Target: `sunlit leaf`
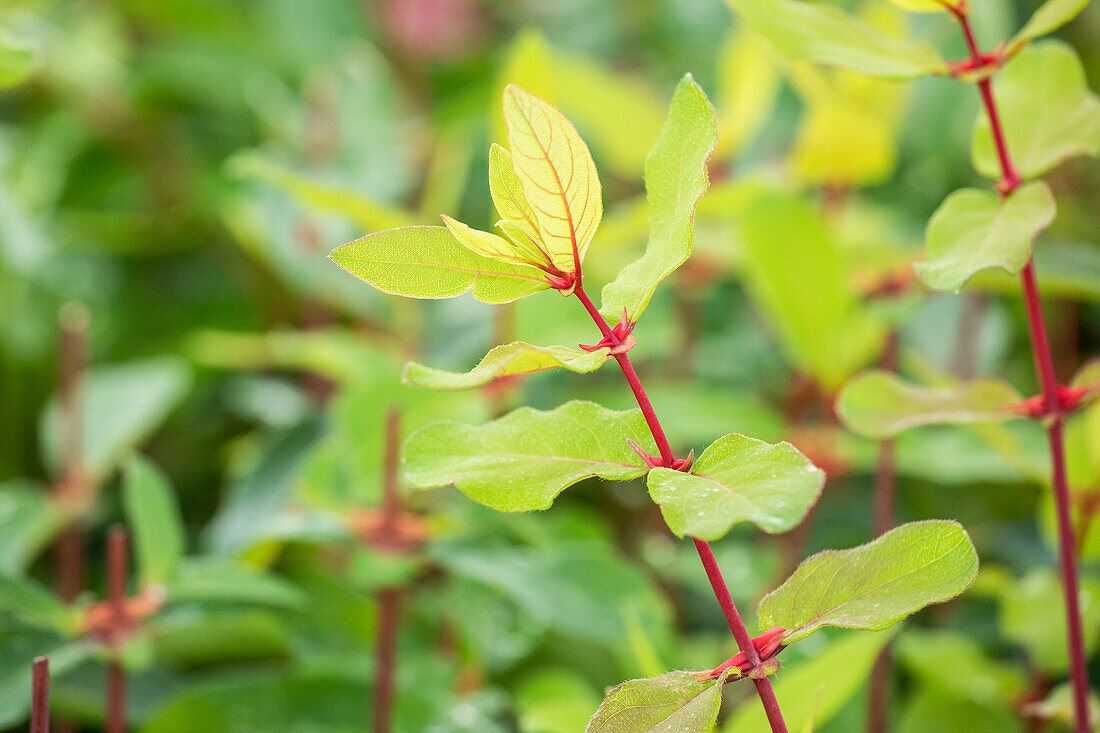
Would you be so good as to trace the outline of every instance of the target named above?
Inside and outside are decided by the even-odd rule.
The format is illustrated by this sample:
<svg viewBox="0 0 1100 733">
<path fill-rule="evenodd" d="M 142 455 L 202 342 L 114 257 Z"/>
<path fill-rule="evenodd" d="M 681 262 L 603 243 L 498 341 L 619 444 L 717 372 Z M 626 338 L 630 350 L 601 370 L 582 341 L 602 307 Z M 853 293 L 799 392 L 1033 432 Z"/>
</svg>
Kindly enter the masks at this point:
<svg viewBox="0 0 1100 733">
<path fill-rule="evenodd" d="M 402 380 L 407 384 L 425 389 L 446 390 L 466 389 L 483 385 L 501 377 L 532 373 L 560 367 L 578 373 L 586 373 L 596 370 L 608 360 L 610 348 L 603 348 L 593 352 L 561 346 L 538 347 L 522 341 L 493 348 L 471 371 L 464 373 L 449 372 L 410 362 L 405 367 Z"/>
<path fill-rule="evenodd" d="M 750 520 L 766 532 L 777 533 L 787 531 L 799 523 L 814 504 L 824 484 L 825 474 L 789 443 L 772 444 L 735 434 L 722 437 L 702 452 L 689 473 L 659 467 L 652 470 L 647 477 L 650 494 L 660 507 L 667 524 L 677 536 L 689 536 L 709 541 L 721 539 L 737 521 Z"/>
<path fill-rule="evenodd" d="M 916 265 L 917 273 L 923 282 L 933 289 L 955 291 L 962 287 L 974 274 L 988 268 L 998 267 L 1014 274 L 1019 272 L 1030 259 L 1034 238 L 1052 223 L 1056 214 L 1056 206 L 1049 188 L 1041 181 L 1025 185 L 1004 198 L 995 193 L 976 189 L 962 189 L 948 196 L 930 220 L 926 235 L 927 261 Z"/>
<path fill-rule="evenodd" d="M 1002 421 L 1017 417 L 1010 409 L 1023 399 L 1018 392 L 1004 381 L 992 379 L 973 381 L 946 388 L 931 387 L 907 382 L 891 372 L 872 371 L 858 376 L 846 385 L 837 400 L 837 413 L 848 429 L 866 437 L 880 439 L 892 437 L 912 427 L 944 423 L 955 424 Z"/>
<path fill-rule="evenodd" d="M 749 290 L 759 304 L 797 366 L 810 373 L 827 388 L 837 388 L 852 374 L 867 364 L 878 352 L 884 331 L 857 299 L 837 243 L 818 210 L 800 197 L 778 193 L 765 193 L 754 200 L 743 217 L 742 228 Z"/>
<path fill-rule="evenodd" d="M 781 80 L 772 57 L 775 53 L 760 36 L 743 26 L 727 35 L 719 52 L 718 65 L 718 102 L 721 133 L 717 155 L 724 158 L 734 156 L 760 132 L 777 102 L 781 86 Z"/>
<path fill-rule="evenodd" d="M 691 672 L 668 672 L 658 677 L 627 681 L 611 689 L 585 729 L 586 733 L 708 733 L 713 730 L 721 703 L 721 690 L 728 672 L 715 681 L 701 682 Z"/>
<path fill-rule="evenodd" d="M 404 444 L 405 475 L 413 484 L 426 488 L 453 484 L 476 501 L 499 511 L 528 511 L 548 508 L 563 489 L 585 478 L 596 476 L 611 480 L 626 480 L 644 475 L 647 470 L 626 441 L 631 440 L 653 454 L 657 451 L 639 409 L 617 413 L 590 402 L 572 401 L 550 412 L 521 408 L 504 417 L 478 427 L 449 421 L 431 424 L 414 433 Z"/>
<path fill-rule="evenodd" d="M 126 464 L 123 485 L 123 501 L 138 563 L 140 583 L 145 586 L 163 583 L 175 576 L 184 552 L 184 541 L 182 521 L 177 503 L 167 478 L 160 469 L 145 458 L 135 455 Z"/>
<path fill-rule="evenodd" d="M 882 648 L 889 642 L 895 631 L 891 630 L 883 633 L 873 634 L 851 633 L 831 642 L 825 649 L 816 653 L 812 658 L 787 667 L 785 662 L 774 679 L 774 689 L 789 730 L 804 730 L 811 721 L 822 729 L 861 688 L 871 673 L 874 662 Z M 766 719 L 763 708 L 756 699 L 746 699 L 722 728 L 723 733 L 765 733 L 771 729 Z"/>
<path fill-rule="evenodd" d="M 618 321 L 625 309 L 632 321 L 636 321 L 648 304 L 658 285 L 690 257 L 694 241 L 694 217 L 696 205 L 709 185 L 707 163 L 717 144 L 718 136 L 716 113 L 702 89 L 687 75 L 678 85 L 671 104 L 668 118 L 658 141 L 646 161 L 645 178 L 651 223 L 649 240 L 643 257 L 622 270 L 616 279 L 603 288 L 601 311 L 609 320 Z"/>
<path fill-rule="evenodd" d="M 575 260 L 582 263 L 588 247 L 602 217 L 602 191 L 596 168 L 586 145 L 569 120 L 550 104 L 515 85 L 509 85 L 504 91 L 504 111 L 513 166 L 537 219 L 541 239 L 555 266 L 567 272 L 575 271 Z"/>
<path fill-rule="evenodd" d="M 449 298 L 469 292 L 479 300 L 492 304 L 509 302 L 549 287 L 541 271 L 531 266 L 497 261 L 477 254 L 459 244 L 446 228 L 419 226 L 380 231 L 339 247 L 330 256 L 333 261 L 358 278 L 386 293 L 416 298 Z"/>
<path fill-rule="evenodd" d="M 629 180 L 636 179 L 641 172 L 647 154 L 660 132 L 664 115 L 664 100 L 645 79 L 609 67 L 596 59 L 551 46 L 539 31 L 529 28 L 518 33 L 497 76 L 494 99 L 499 99 L 507 84 L 517 84 L 559 108 L 583 130 L 593 151 L 609 170 Z M 502 143 L 507 139 L 502 115 L 498 113 L 493 126 L 493 140 Z"/>
<path fill-rule="evenodd" d="M 1058 41 L 1049 40 L 1034 44 L 1023 51 L 996 76 L 993 85 L 1008 149 L 1019 173 L 1026 179 L 1040 176 L 1067 159 L 1081 155 L 1095 155 L 1100 149 L 1100 99 L 1089 90 L 1081 62 L 1071 47 Z M 991 178 L 1000 178 L 1002 173 L 987 116 L 983 113 L 978 116 L 973 135 L 972 160 L 978 171 Z"/>
<path fill-rule="evenodd" d="M 83 420 L 82 433 L 84 465 L 94 478 L 102 478 L 155 430 L 184 396 L 191 383 L 191 373 L 186 363 L 175 357 L 157 357 L 120 364 L 94 367 L 87 372 L 81 411 Z M 58 400 L 55 395 L 45 408 L 40 423 L 40 432 L 45 462 L 56 473 L 62 468 L 61 437 L 61 417 Z"/>
<path fill-rule="evenodd" d="M 785 583 L 764 597 L 759 606 L 760 625 L 766 629 L 781 627 L 788 630 L 787 643 L 802 640 L 824 626 L 869 630 L 884 630 L 925 606 L 949 600 L 965 591 L 977 576 L 978 558 L 968 535 L 959 524 L 951 521 L 933 520 L 903 525 L 864 545 L 846 550 L 821 552 L 805 560 Z"/>
<path fill-rule="evenodd" d="M 734 10 L 744 16 L 755 29 L 781 51 L 795 59 L 836 66 L 870 75 L 902 79 L 931 74 L 947 74 L 947 63 L 928 45 L 887 35 L 832 5 L 798 0 L 727 0 Z"/>
<path fill-rule="evenodd" d="M 1024 26 L 1008 44 L 1008 54 L 1013 54 L 1032 40 L 1052 32 L 1075 18 L 1087 4 L 1090 0 L 1047 0 L 1035 12 Z"/>
</svg>

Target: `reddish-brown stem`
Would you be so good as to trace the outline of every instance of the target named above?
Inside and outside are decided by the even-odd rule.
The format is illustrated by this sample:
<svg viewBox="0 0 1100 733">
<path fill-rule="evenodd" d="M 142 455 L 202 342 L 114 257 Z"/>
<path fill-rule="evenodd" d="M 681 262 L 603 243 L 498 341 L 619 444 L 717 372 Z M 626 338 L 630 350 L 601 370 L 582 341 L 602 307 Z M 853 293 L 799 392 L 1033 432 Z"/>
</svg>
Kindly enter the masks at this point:
<svg viewBox="0 0 1100 733">
<path fill-rule="evenodd" d="M 722 609 L 739 649 L 754 666 L 760 663 L 759 654 L 730 594 L 709 544 L 703 540 L 693 539 L 694 543 L 716 597 Z M 668 440 L 628 355 L 624 352 L 614 355 L 630 386 L 658 448 L 665 467 L 672 467 L 676 460 Z M 787 729 L 771 684 L 769 676 L 753 680 L 771 726 L 773 733 L 787 733 Z M 605 339 L 615 339 L 612 328 L 599 312 L 585 292 L 578 277 L 573 292 L 584 306 Z"/>
<path fill-rule="evenodd" d="M 379 733 L 389 733 L 393 728 L 392 718 L 396 685 L 396 648 L 400 613 L 401 591 L 395 587 L 378 591 L 379 619 L 376 647 L 373 705 L 373 730 Z M 383 526 L 393 530 L 396 526 L 401 510 L 399 471 L 402 414 L 397 408 L 391 408 L 387 414 L 383 479 Z"/>
<path fill-rule="evenodd" d="M 1045 412 L 1052 465 L 1052 486 L 1055 502 L 1059 541 L 1059 550 L 1067 625 L 1067 640 L 1077 733 L 1089 733 L 1088 693 L 1089 687 L 1080 610 L 1076 547 L 1071 512 L 1071 500 L 1067 477 L 1063 431 L 1064 415 L 1059 397 L 1059 390 L 1032 260 L 1021 271 L 1021 281 L 1034 359 L 1045 402 Z M 989 78 L 978 83 L 1002 171 L 1003 178 L 998 187 L 1003 195 L 1008 195 L 1020 185 L 1020 177 L 1010 155 Z M 960 23 L 974 62 L 980 62 L 981 54 L 964 8 L 954 13 Z"/>
<path fill-rule="evenodd" d="M 49 689 L 50 683 L 49 662 L 47 657 L 34 658 L 32 670 L 32 702 L 30 728 L 30 733 L 49 733 Z"/>
<path fill-rule="evenodd" d="M 373 731 L 380 733 L 389 733 L 392 729 L 392 715 L 395 690 L 396 662 L 396 644 L 400 613 L 401 591 L 395 587 L 378 592 L 379 614 L 379 623 L 376 653 L 374 701 L 373 714 Z"/>
<path fill-rule="evenodd" d="M 60 401 L 62 458 L 61 477 L 55 488 L 55 497 L 67 507 L 83 506 L 89 486 L 83 463 L 83 432 L 82 391 L 87 362 L 87 351 L 89 320 L 87 310 L 80 303 L 69 303 L 61 311 L 59 352 L 59 397 Z M 56 587 L 61 598 L 67 602 L 72 602 L 84 587 L 85 561 L 85 541 L 77 518 L 60 535 L 54 549 Z"/>
<path fill-rule="evenodd" d="M 113 623 L 114 627 L 112 657 L 107 669 L 106 700 L 106 726 L 108 733 L 125 733 L 127 728 L 126 701 L 127 690 L 125 673 L 119 657 L 121 645 L 129 626 L 125 605 L 128 570 L 128 541 L 126 531 L 120 527 L 115 527 L 109 532 L 107 550 L 107 588 L 108 598 L 114 618 Z"/>
<path fill-rule="evenodd" d="M 891 439 L 880 442 L 873 487 L 873 503 L 872 532 L 877 537 L 891 530 L 895 526 L 896 506 L 896 468 L 895 445 Z M 867 733 L 887 733 L 893 677 L 892 653 L 890 647 L 886 645 L 879 654 L 873 666 L 868 699 Z M 882 369 L 893 372 L 897 369 L 899 342 L 898 331 L 892 330 L 888 335 L 880 363 Z"/>
</svg>

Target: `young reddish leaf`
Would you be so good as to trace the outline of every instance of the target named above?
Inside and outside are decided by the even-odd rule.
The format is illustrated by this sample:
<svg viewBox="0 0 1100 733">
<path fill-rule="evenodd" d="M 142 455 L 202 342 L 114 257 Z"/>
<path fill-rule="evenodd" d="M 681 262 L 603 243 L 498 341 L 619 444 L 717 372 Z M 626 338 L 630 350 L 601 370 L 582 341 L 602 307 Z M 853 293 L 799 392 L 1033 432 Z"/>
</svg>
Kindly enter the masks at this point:
<svg viewBox="0 0 1100 733">
<path fill-rule="evenodd" d="M 615 280 L 603 288 L 601 312 L 610 320 L 618 321 L 626 310 L 630 321 L 636 321 L 648 304 L 658 285 L 690 257 L 694 242 L 694 218 L 696 205 L 709 185 L 707 163 L 718 143 L 717 114 L 702 90 L 688 74 L 677 85 L 663 132 L 646 160 L 645 180 L 651 220 L 649 241 L 644 256 L 623 269 Z"/>
<path fill-rule="evenodd" d="M 1054 221 L 1057 206 L 1047 185 L 1041 181 L 1025 185 L 1004 198 L 992 192 L 975 189 L 962 189 L 948 196 L 930 220 L 926 235 L 927 261 L 916 265 L 917 274 L 926 285 L 937 290 L 958 291 L 975 273 L 997 266 L 1015 275 L 1025 266 L 1030 258 L 1034 239 Z"/>
<path fill-rule="evenodd" d="M 667 524 L 679 536 L 689 536 L 709 541 L 721 539 L 737 521 L 749 520 L 765 531 L 773 533 L 787 531 L 799 523 L 815 502 L 824 484 L 825 474 L 789 443 L 771 444 L 732 433 L 720 439 L 704 450 L 689 473 L 654 467 L 647 478 L 650 494 L 659 505 Z"/>
<path fill-rule="evenodd" d="M 978 573 L 978 557 L 966 531 L 957 522 L 934 520 L 902 525 L 867 544 L 847 550 L 821 552 L 805 560 L 781 586 L 764 597 L 759 606 L 760 623 L 763 628 L 788 628 L 787 644 L 803 639 L 825 626 L 867 630 L 884 630 L 925 606 L 954 598 L 970 586 Z"/>
<path fill-rule="evenodd" d="M 601 186 L 595 166 L 587 147 L 571 123 L 555 107 L 515 85 L 508 85 L 504 93 L 504 111 L 514 170 L 521 183 L 525 196 L 536 216 L 540 238 L 555 266 L 566 272 L 574 272 L 576 262 L 582 262 L 602 217 Z"/>
<path fill-rule="evenodd" d="M 454 297 L 469 292 L 477 299 L 490 304 L 506 303 L 548 288 L 542 271 L 527 265 L 497 261 L 478 254 L 462 246 L 445 227 L 414 226 L 380 231 L 339 247 L 331 253 L 330 258 L 350 273 L 385 293 L 409 297 L 434 299 Z"/>
<path fill-rule="evenodd" d="M 929 45 L 887 35 L 833 5 L 795 0 L 726 0 L 734 10 L 745 17 L 757 31 L 781 51 L 795 59 L 835 66 L 874 76 L 902 79 L 931 74 L 948 74 L 948 65 Z"/>
<path fill-rule="evenodd" d="M 1100 149 L 1100 100 L 1088 87 L 1083 67 L 1074 50 L 1063 42 L 1048 40 L 1033 45 L 1023 51 L 995 78 L 993 85 L 1007 145 L 1019 173 L 1026 179 L 1037 178 L 1069 158 L 1082 155 L 1094 156 Z M 973 135 L 972 158 L 977 171 L 988 177 L 998 180 L 1002 174 L 987 115 L 977 117 Z"/>
<path fill-rule="evenodd" d="M 648 470 L 630 447 L 628 440 L 639 444 L 650 454 L 657 451 L 640 410 L 616 412 L 590 402 L 572 401 L 549 412 L 523 407 L 497 420 L 477 427 L 447 420 L 431 424 L 414 433 L 405 443 L 403 455 L 407 479 L 417 486 L 427 488 L 453 484 L 476 501 L 499 511 L 525 511 L 547 509 L 563 489 L 593 475 L 612 480 L 627 480 L 644 475 Z"/>
<path fill-rule="evenodd" d="M 729 673 L 725 672 L 714 682 L 702 682 L 691 672 L 677 671 L 652 678 L 627 681 L 611 689 L 585 729 L 585 733 L 655 733 L 662 731 L 681 733 L 708 733 L 714 729 L 721 703 L 721 690 Z"/>
<path fill-rule="evenodd" d="M 874 370 L 860 375 L 846 385 L 837 399 L 837 413 L 848 429 L 866 437 L 878 439 L 890 438 L 912 427 L 937 424 L 960 424 L 1005 421 L 1021 416 L 1011 410 L 1023 399 L 1018 392 L 1003 380 L 979 380 L 944 388 L 931 387 L 909 383 L 892 373 Z"/>
<path fill-rule="evenodd" d="M 413 362 L 406 364 L 402 379 L 407 384 L 425 389 L 444 390 L 466 389 L 484 385 L 500 377 L 532 373 L 561 367 L 577 373 L 591 372 L 601 367 L 609 358 L 609 348 L 603 348 L 592 352 L 561 346 L 538 347 L 521 341 L 495 347 L 471 371 L 464 373 L 450 372 L 436 369 Z"/>
</svg>

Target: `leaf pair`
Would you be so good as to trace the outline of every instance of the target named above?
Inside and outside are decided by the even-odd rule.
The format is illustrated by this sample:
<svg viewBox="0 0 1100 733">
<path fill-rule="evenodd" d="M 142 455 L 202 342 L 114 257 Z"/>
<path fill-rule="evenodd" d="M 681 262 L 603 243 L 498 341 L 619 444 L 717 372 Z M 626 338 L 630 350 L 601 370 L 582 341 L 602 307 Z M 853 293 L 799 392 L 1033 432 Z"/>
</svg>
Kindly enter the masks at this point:
<svg viewBox="0 0 1100 733">
<path fill-rule="evenodd" d="M 881 632 L 923 607 L 955 597 L 971 585 L 977 575 L 978 559 L 969 537 L 959 524 L 947 521 L 926 521 L 903 525 L 864 545 L 847 550 L 822 552 L 804 561 L 786 582 L 763 598 L 758 609 L 762 628 L 786 628 L 785 644 L 796 642 L 827 626 Z M 653 678 L 629 681 L 611 689 L 586 729 L 591 733 L 638 733 L 661 730 L 703 733 L 713 730 L 721 702 L 720 690 L 726 676 L 711 684 L 688 672 L 672 672 Z M 848 636 L 832 644 L 814 660 L 777 679 L 776 693 L 788 722 L 799 728 L 811 721 L 826 722 L 856 690 L 869 673 L 877 653 L 890 639 L 891 634 L 876 636 Z M 723 730 L 757 730 L 766 727 L 761 707 L 751 704 L 739 710 Z M 821 695 L 806 695 L 817 687 Z"/>
<path fill-rule="evenodd" d="M 659 467 L 649 469 L 631 446 L 631 442 L 649 454 L 657 451 L 640 410 L 613 411 L 588 402 L 572 401 L 550 412 L 524 408 L 479 427 L 444 420 L 426 427 L 409 437 L 404 450 L 406 474 L 411 482 L 424 488 L 453 484 L 476 501 L 501 511 L 528 511 L 548 508 L 562 489 L 594 475 L 609 480 L 628 480 L 648 474 L 649 490 L 673 532 L 710 541 L 724 536 L 737 521 L 749 520 L 768 532 L 784 532 L 798 523 L 818 498 L 825 474 L 788 443 L 771 444 L 732 433 L 705 449 L 689 473 Z"/>
</svg>

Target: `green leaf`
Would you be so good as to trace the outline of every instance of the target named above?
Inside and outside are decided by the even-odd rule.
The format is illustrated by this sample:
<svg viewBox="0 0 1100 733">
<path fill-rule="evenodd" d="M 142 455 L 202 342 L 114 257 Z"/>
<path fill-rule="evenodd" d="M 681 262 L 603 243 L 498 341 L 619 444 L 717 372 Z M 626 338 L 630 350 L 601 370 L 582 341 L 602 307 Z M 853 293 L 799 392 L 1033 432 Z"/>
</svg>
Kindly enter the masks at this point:
<svg viewBox="0 0 1100 733">
<path fill-rule="evenodd" d="M 823 728 L 860 689 L 871 673 L 874 661 L 893 635 L 892 630 L 882 634 L 847 634 L 834 641 L 811 658 L 787 669 L 785 664 L 774 678 L 774 689 L 789 730 L 803 730 L 811 721 Z M 756 699 L 748 699 L 741 705 L 723 727 L 724 733 L 764 733 L 771 730 L 767 722 L 763 708 Z"/>
<path fill-rule="evenodd" d="M 21 578 L 0 573 L 0 612 L 10 613 L 24 623 L 36 628 L 56 630 L 64 634 L 72 634 L 79 626 L 79 613 L 65 605 L 47 589 L 31 578 Z"/>
<path fill-rule="evenodd" d="M 589 681 L 578 671 L 562 668 L 558 669 L 544 669 L 524 678 L 515 691 L 517 717 L 519 721 L 520 730 L 544 733 L 575 733 L 586 725 L 593 709 L 599 705 L 600 698 Z"/>
<path fill-rule="evenodd" d="M 732 433 L 723 437 L 704 450 L 689 473 L 659 467 L 651 470 L 647 479 L 651 496 L 660 507 L 667 524 L 677 535 L 713 541 L 725 536 L 736 522 L 748 519 L 765 531 L 775 533 L 787 531 L 799 523 L 814 504 L 824 484 L 825 474 L 789 443 L 772 444 Z"/>
<path fill-rule="evenodd" d="M 1000 594 L 1000 629 L 1004 637 L 1024 647 L 1031 661 L 1045 672 L 1053 676 L 1062 676 L 1068 668 L 1066 621 L 1064 595 L 1059 578 L 1052 570 L 1036 569 L 1017 581 L 1007 585 Z M 1084 576 L 1080 581 L 1080 604 L 1086 652 L 1091 655 L 1100 642 L 1100 582 Z"/>
<path fill-rule="evenodd" d="M 184 538 L 182 521 L 177 503 L 167 478 L 159 468 L 143 457 L 135 455 L 126 464 L 123 485 L 123 504 L 134 540 L 134 546 L 139 568 L 140 585 L 147 586 L 161 584 L 175 577 L 184 551 Z"/>
<path fill-rule="evenodd" d="M 402 210 L 371 199 L 356 191 L 308 178 L 265 157 L 257 152 L 243 152 L 231 157 L 226 165 L 227 172 L 234 177 L 265 183 L 282 191 L 314 209 L 339 215 L 370 231 L 410 226 L 416 224 L 415 217 Z"/>
<path fill-rule="evenodd" d="M 907 382 L 895 374 L 877 370 L 861 374 L 845 386 L 837 399 L 837 414 L 849 430 L 866 437 L 878 439 L 890 438 L 912 427 L 937 424 L 959 424 L 1003 421 L 1018 417 L 1010 408 L 1023 400 L 1018 392 L 1004 381 L 995 379 L 979 380 L 944 388 L 930 387 Z"/>
<path fill-rule="evenodd" d="M 694 216 L 697 203 L 710 184 L 706 166 L 718 143 L 717 114 L 701 89 L 688 74 L 678 84 L 660 137 L 646 160 L 645 179 L 651 224 L 649 240 L 643 257 L 623 269 L 616 279 L 603 288 L 601 312 L 612 321 L 621 319 L 625 308 L 631 321 L 636 321 L 645 309 L 658 285 L 690 257 L 694 242 Z"/>
<path fill-rule="evenodd" d="M 1009 707 L 1026 691 L 1028 681 L 1023 669 L 1014 662 L 990 658 L 976 640 L 961 632 L 946 630 L 925 631 L 909 629 L 899 637 L 895 647 L 898 658 L 907 669 L 925 685 L 938 687 L 952 695 L 983 703 L 990 702 Z M 942 671 L 949 667 L 954 673 L 946 677 Z"/>
<path fill-rule="evenodd" d="M 414 485 L 425 488 L 453 484 L 477 502 L 501 511 L 525 511 L 547 509 L 562 490 L 583 479 L 596 476 L 610 480 L 626 480 L 645 475 L 647 470 L 626 442 L 630 439 L 652 453 L 657 452 L 640 410 L 615 412 L 590 402 L 572 401 L 549 412 L 523 407 L 502 418 L 477 427 L 446 420 L 431 424 L 414 433 L 405 443 L 403 456 L 406 476 Z"/>
<path fill-rule="evenodd" d="M 0 532 L 0 573 L 15 575 L 24 571 L 67 523 L 64 514 L 50 498 L 45 488 L 29 481 L 17 479 L 0 483 Z"/>
<path fill-rule="evenodd" d="M 449 372 L 411 362 L 405 365 L 402 379 L 407 384 L 425 389 L 444 390 L 467 389 L 480 386 L 502 377 L 532 373 L 561 367 L 577 373 L 588 373 L 600 368 L 609 358 L 610 348 L 601 348 L 593 353 L 562 346 L 539 347 L 519 341 L 493 348 L 471 371 L 464 373 Z"/>
<path fill-rule="evenodd" d="M 209 602 L 254 604 L 279 607 L 296 608 L 302 606 L 307 599 L 301 591 L 286 581 L 251 567 L 222 557 L 208 556 L 187 558 L 180 563 L 178 574 L 165 585 L 169 602 Z"/>
<path fill-rule="evenodd" d="M 745 255 L 745 271 L 750 292 L 776 330 L 783 344 L 798 367 L 812 374 L 827 389 L 836 389 L 878 354 L 884 334 L 883 328 L 862 305 L 852 290 L 841 250 L 819 211 L 801 197 L 790 194 L 768 192 L 757 196 L 749 206 L 741 222 Z M 782 236 L 782 246 L 777 246 L 777 236 Z"/>
<path fill-rule="evenodd" d="M 1039 177 L 1068 158 L 1082 155 L 1095 155 L 1100 148 L 1100 99 L 1089 90 L 1082 65 L 1072 48 L 1061 42 L 1049 40 L 1033 45 L 1021 52 L 995 79 L 994 88 L 1008 148 L 1018 171 L 1026 179 Z M 978 171 L 991 178 L 1000 179 L 1002 172 L 987 117 L 982 113 L 975 124 L 972 149 L 973 162 Z"/>
<path fill-rule="evenodd" d="M 891 2 L 901 8 L 908 11 L 925 13 L 930 12 L 941 12 L 948 9 L 949 0 L 891 0 Z"/>
<path fill-rule="evenodd" d="M 585 729 L 585 733 L 708 733 L 714 729 L 721 703 L 721 691 L 728 672 L 714 682 L 701 682 L 690 672 L 668 672 L 658 677 L 627 681 L 611 689 Z"/>
<path fill-rule="evenodd" d="M 1053 689 L 1042 701 L 1029 703 L 1024 706 L 1024 711 L 1027 715 L 1032 716 L 1044 721 L 1056 721 L 1071 729 L 1076 724 L 1074 690 L 1071 682 L 1064 682 Z M 1089 724 L 1090 730 L 1095 730 L 1100 724 L 1100 700 L 1094 691 L 1088 694 Z"/>
<path fill-rule="evenodd" d="M 787 643 L 802 640 L 824 626 L 869 630 L 884 630 L 925 606 L 949 600 L 965 591 L 977 577 L 978 559 L 973 545 L 964 529 L 957 522 L 933 520 L 903 525 L 862 546 L 846 550 L 821 552 L 805 560 L 785 583 L 764 597 L 759 606 L 760 625 L 767 629 L 782 627 L 788 629 Z"/>
<path fill-rule="evenodd" d="M 385 293 L 415 298 L 450 298 L 469 292 L 477 299 L 490 304 L 510 302 L 550 287 L 541 271 L 531 266 L 496 261 L 464 248 L 445 227 L 416 226 L 380 231 L 339 247 L 330 254 L 331 259 L 350 273 Z"/>
<path fill-rule="evenodd" d="M 5 729 L 18 729 L 19 724 L 26 722 L 31 707 L 32 695 L 32 660 L 38 656 L 49 656 L 51 680 L 56 680 L 69 673 L 91 657 L 100 646 L 97 642 L 87 639 L 77 641 L 59 640 L 55 637 L 44 638 L 10 634 L 0 637 L 0 717 L 0 725 Z"/>
<path fill-rule="evenodd" d="M 82 439 L 85 467 L 94 479 L 101 479 L 151 434 L 182 399 L 191 385 L 191 373 L 185 362 L 175 357 L 157 357 L 131 362 L 92 368 L 88 371 L 84 387 L 82 411 L 83 421 Z M 40 421 L 40 432 L 45 462 L 56 475 L 62 470 L 60 441 L 62 433 L 59 404 L 55 395 L 47 404 Z"/>
<path fill-rule="evenodd" d="M 1050 33 L 1074 19 L 1088 3 L 1090 0 L 1049 0 L 1039 7 L 1024 26 L 1008 44 L 1008 54 L 1013 55 L 1029 42 L 1037 38 Z"/>
<path fill-rule="evenodd" d="M 491 233 L 473 229 L 467 225 L 446 215 L 442 215 L 445 226 L 460 244 L 476 254 L 498 261 L 534 265 L 548 261 L 546 257 L 536 255 L 532 257 L 522 245 L 518 247 L 510 240 Z"/>
<path fill-rule="evenodd" d="M 1044 182 L 1034 182 L 1021 187 L 1007 197 L 976 189 L 962 189 L 948 196 L 930 220 L 926 235 L 927 261 L 916 265 L 917 274 L 925 284 L 934 289 L 957 291 L 975 274 L 986 269 L 999 267 L 1012 274 L 1018 273 L 1030 259 L 1034 238 L 1052 223 L 1056 214 L 1056 206 L 1049 188 Z"/>
<path fill-rule="evenodd" d="M 574 258 L 581 263 L 602 218 L 602 189 L 596 169 L 588 148 L 570 121 L 551 104 L 511 83 L 504 90 L 504 114 L 514 169 L 537 220 L 541 242 L 557 268 L 570 273 L 576 269 Z"/>
<path fill-rule="evenodd" d="M 1025 729 L 1018 715 L 1008 706 L 998 706 L 966 699 L 951 695 L 939 688 L 929 688 L 916 692 L 903 711 L 897 726 L 898 733 L 926 733 L 933 730 L 937 733 L 1023 733 Z"/>
<path fill-rule="evenodd" d="M 925 44 L 889 36 L 832 5 L 791 0 L 726 0 L 731 7 L 746 18 L 755 29 L 781 51 L 794 59 L 835 66 L 873 76 L 904 79 L 930 74 L 948 74 L 947 64 L 934 49 Z"/>
<path fill-rule="evenodd" d="M 489 162 L 489 183 L 491 195 L 498 212 L 502 219 L 497 225 L 513 243 L 516 251 L 525 255 L 528 261 L 553 264 L 542 243 L 536 215 L 523 190 L 522 183 L 514 170 L 511 155 L 505 148 L 495 143 L 490 147 Z"/>
</svg>

